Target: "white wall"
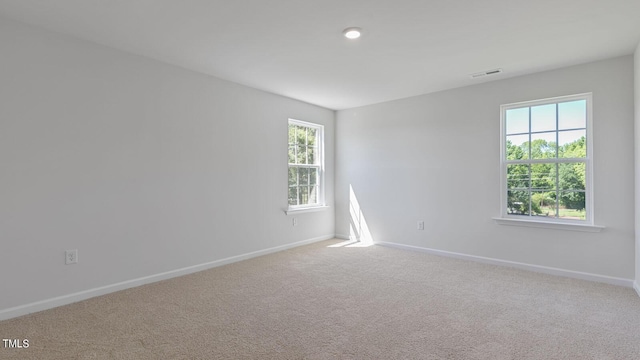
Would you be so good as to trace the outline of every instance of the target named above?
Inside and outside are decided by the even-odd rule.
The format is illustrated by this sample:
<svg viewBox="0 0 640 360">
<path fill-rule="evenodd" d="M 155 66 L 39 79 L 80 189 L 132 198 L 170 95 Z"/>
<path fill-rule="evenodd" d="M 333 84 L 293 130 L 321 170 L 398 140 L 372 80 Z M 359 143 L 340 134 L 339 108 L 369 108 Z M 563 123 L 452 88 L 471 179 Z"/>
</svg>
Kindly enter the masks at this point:
<svg viewBox="0 0 640 360">
<path fill-rule="evenodd" d="M 633 56 L 618 58 L 520 77 L 502 80 L 364 107 L 337 112 L 336 135 L 336 234 L 349 235 L 349 190 L 351 186 L 374 241 L 394 243 L 618 278 L 629 284 L 634 277 L 634 215 Z M 499 106 L 503 104 L 593 91 L 595 224 L 607 226 L 601 233 L 591 233 L 497 225 L 491 218 L 500 214 L 499 125 Z M 426 231 L 416 230 L 416 222 L 425 220 Z"/>
<path fill-rule="evenodd" d="M 0 311 L 26 304 L 177 269 L 334 234 L 333 189 L 335 112 L 147 59 L 9 21 L 0 18 L 0 245 Z M 326 125 L 327 198 L 330 210 L 299 215 L 295 229 L 283 211 L 287 205 L 287 122 L 289 117 Z M 79 249 L 79 264 L 64 265 L 64 249 Z"/>
<path fill-rule="evenodd" d="M 635 184 L 635 222 L 636 226 L 635 239 L 635 288 L 640 296 L 640 228 L 637 227 L 640 226 L 640 43 L 639 43 L 634 56 L 634 71 L 635 85 L 634 89 L 635 103 Z"/>
</svg>

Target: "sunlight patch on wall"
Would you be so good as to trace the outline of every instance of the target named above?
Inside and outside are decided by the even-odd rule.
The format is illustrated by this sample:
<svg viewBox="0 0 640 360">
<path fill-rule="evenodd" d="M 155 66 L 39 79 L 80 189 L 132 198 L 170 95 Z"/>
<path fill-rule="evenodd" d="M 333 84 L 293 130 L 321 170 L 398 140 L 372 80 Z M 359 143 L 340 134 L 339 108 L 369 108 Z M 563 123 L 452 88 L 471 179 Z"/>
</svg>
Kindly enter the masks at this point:
<svg viewBox="0 0 640 360">
<path fill-rule="evenodd" d="M 373 245 L 374 242 L 370 232 L 369 227 L 352 186 L 350 185 L 349 205 L 350 209 L 350 230 L 349 239 L 352 241 L 358 242 L 360 246 L 368 246 Z"/>
<path fill-rule="evenodd" d="M 350 223 L 350 228 L 349 239 L 339 243 L 328 246 L 329 247 L 366 247 L 374 245 L 374 241 L 372 237 L 366 220 L 352 186 L 350 185 L 349 207 L 350 211 L 349 221 Z"/>
</svg>

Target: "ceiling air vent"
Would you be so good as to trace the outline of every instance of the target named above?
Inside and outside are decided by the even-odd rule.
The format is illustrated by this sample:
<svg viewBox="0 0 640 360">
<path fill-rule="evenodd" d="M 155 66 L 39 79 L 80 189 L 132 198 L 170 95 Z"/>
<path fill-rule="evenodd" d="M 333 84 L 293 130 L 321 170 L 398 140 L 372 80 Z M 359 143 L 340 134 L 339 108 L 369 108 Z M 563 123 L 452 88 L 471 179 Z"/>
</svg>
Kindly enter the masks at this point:
<svg viewBox="0 0 640 360">
<path fill-rule="evenodd" d="M 471 78 L 478 78 L 486 76 L 498 74 L 503 72 L 503 70 L 501 69 L 495 69 L 486 71 L 482 72 L 476 73 L 470 75 Z"/>
</svg>

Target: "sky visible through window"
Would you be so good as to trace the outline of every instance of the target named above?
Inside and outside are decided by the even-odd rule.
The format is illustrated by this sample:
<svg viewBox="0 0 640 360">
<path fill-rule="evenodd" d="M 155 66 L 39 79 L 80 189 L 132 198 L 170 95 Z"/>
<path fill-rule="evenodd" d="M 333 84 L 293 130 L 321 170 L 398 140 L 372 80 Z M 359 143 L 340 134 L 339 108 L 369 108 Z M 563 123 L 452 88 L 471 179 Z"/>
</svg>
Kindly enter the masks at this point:
<svg viewBox="0 0 640 360">
<path fill-rule="evenodd" d="M 558 135 L 558 145 L 561 146 L 575 141 L 586 135 L 586 100 L 577 100 L 579 101 L 562 102 L 557 104 L 557 124 L 556 121 L 556 104 L 550 104 L 512 109 L 506 111 L 506 131 L 507 139 L 512 145 L 519 146 L 529 141 L 529 132 L 531 132 L 531 140 L 543 139 L 549 142 L 556 143 L 556 130 Z M 531 112 L 531 119 L 529 119 L 529 112 Z"/>
</svg>

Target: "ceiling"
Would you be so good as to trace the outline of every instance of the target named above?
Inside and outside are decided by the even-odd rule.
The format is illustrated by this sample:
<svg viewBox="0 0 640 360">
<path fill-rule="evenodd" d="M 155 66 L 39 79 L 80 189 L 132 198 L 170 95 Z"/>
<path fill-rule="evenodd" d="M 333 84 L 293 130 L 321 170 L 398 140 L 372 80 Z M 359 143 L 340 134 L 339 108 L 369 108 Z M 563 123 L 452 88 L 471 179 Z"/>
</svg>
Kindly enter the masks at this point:
<svg viewBox="0 0 640 360">
<path fill-rule="evenodd" d="M 336 110 L 355 107 L 457 87 L 633 53 L 640 40 L 640 0 L 630 0 L 287 0 L 0 0 L 0 16 L 28 23 L 235 82 Z M 363 28 L 363 36 L 355 41 L 342 38 L 342 30 L 350 25 Z M 469 74 L 502 67 L 503 74 L 471 79 Z"/>
</svg>

